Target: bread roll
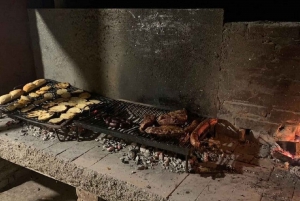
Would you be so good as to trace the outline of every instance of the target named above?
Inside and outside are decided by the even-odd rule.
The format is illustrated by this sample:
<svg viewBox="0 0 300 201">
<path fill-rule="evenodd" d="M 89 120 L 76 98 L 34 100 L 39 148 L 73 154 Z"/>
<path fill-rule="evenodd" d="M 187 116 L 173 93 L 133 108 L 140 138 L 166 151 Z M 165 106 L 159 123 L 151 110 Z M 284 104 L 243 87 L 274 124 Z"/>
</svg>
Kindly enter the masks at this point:
<svg viewBox="0 0 300 201">
<path fill-rule="evenodd" d="M 37 86 L 35 87 L 39 87 L 46 83 L 46 80 L 44 79 L 39 79 L 37 80 L 33 81 L 35 82 L 31 82 Z"/>
<path fill-rule="evenodd" d="M 12 100 L 18 98 L 22 95 L 23 95 L 24 91 L 21 89 L 17 89 L 15 90 L 14 90 L 9 93 L 11 96 L 11 98 Z"/>
<path fill-rule="evenodd" d="M 47 122 L 51 123 L 55 123 L 54 124 L 62 122 L 64 119 L 60 118 L 54 118 L 52 119 L 51 119 Z"/>
<path fill-rule="evenodd" d="M 23 91 L 27 92 L 31 91 L 37 87 L 36 85 L 32 83 L 30 83 L 26 84 L 23 88 Z"/>
<path fill-rule="evenodd" d="M 0 96 L 0 105 L 4 104 L 12 100 L 11 95 L 9 94 L 4 95 Z"/>
<path fill-rule="evenodd" d="M 30 98 L 26 96 L 21 95 L 21 97 L 18 101 L 18 103 L 25 105 L 26 105 L 31 102 Z"/>
<path fill-rule="evenodd" d="M 9 111 L 12 111 L 16 109 L 17 107 L 17 105 L 15 104 L 11 104 L 5 108 Z"/>
</svg>

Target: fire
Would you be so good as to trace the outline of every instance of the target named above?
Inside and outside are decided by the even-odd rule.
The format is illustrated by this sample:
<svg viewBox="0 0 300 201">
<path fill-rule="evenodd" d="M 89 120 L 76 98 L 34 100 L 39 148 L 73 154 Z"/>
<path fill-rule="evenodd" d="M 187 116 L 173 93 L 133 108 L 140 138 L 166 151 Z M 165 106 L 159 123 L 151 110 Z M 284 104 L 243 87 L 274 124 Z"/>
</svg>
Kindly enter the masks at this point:
<svg viewBox="0 0 300 201">
<path fill-rule="evenodd" d="M 294 161 L 300 159 L 300 124 L 298 125 L 292 125 L 280 126 L 274 136 L 276 143 L 272 148 L 272 155 L 282 160 L 289 161 Z"/>
</svg>

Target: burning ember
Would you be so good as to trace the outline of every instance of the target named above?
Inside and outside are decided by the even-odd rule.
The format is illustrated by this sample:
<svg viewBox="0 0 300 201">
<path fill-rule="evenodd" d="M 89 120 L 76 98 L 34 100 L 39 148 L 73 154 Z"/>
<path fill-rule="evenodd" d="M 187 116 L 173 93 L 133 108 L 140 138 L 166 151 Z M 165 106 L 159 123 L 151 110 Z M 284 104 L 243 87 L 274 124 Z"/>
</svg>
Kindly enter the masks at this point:
<svg viewBox="0 0 300 201">
<path fill-rule="evenodd" d="M 275 138 L 276 142 L 272 147 L 271 152 L 272 156 L 279 159 L 284 162 L 288 162 L 291 164 L 295 165 L 299 165 L 300 163 L 300 126 L 290 125 L 286 125 L 288 126 L 280 126 L 275 134 L 274 138 Z"/>
</svg>

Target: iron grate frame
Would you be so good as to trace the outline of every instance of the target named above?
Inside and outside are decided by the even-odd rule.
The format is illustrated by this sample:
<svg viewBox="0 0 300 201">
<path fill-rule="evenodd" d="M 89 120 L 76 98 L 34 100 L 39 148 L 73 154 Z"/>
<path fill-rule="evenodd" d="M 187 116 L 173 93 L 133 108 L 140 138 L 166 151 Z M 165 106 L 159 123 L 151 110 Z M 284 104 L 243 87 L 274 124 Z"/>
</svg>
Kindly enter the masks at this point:
<svg viewBox="0 0 300 201">
<path fill-rule="evenodd" d="M 115 128 L 110 127 L 105 124 L 104 118 L 97 118 L 94 116 L 72 121 L 76 126 L 82 128 L 95 132 L 108 134 L 114 137 L 130 141 L 147 146 L 156 148 L 161 150 L 168 151 L 185 156 L 186 162 L 186 173 L 188 170 L 188 158 L 193 148 L 191 145 L 182 146 L 179 142 L 179 139 L 166 137 L 164 138 L 145 133 L 143 133 L 139 130 L 139 126 L 142 121 L 145 114 L 152 114 L 158 116 L 170 112 L 170 110 L 159 108 L 154 106 L 121 100 L 111 100 L 109 104 L 102 108 L 101 109 L 100 114 L 102 115 L 117 116 L 123 118 L 129 119 L 133 122 L 133 126 L 129 129 Z M 187 122 L 183 127 L 187 126 L 191 122 Z M 80 136 L 80 133 L 77 134 Z"/>
</svg>

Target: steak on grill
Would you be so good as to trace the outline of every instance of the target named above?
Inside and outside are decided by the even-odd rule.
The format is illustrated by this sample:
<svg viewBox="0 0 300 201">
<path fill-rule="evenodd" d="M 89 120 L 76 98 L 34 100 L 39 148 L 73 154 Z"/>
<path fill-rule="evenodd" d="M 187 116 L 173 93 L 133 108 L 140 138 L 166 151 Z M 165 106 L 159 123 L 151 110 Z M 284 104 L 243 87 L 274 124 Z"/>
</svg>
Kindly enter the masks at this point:
<svg viewBox="0 0 300 201">
<path fill-rule="evenodd" d="M 157 121 L 159 125 L 177 125 L 184 124 L 187 120 L 188 118 L 187 113 L 185 109 L 181 110 L 179 110 L 167 113 L 168 114 L 164 114 L 158 117 Z"/>
<path fill-rule="evenodd" d="M 180 127 L 173 125 L 161 125 L 163 126 L 155 127 L 150 127 L 146 128 L 145 132 L 149 134 L 153 134 L 161 136 L 175 136 L 179 135 L 184 134 L 184 130 Z"/>
<path fill-rule="evenodd" d="M 156 117 L 153 115 L 145 115 L 143 120 L 141 124 L 140 125 L 140 129 L 139 127 L 140 131 L 141 131 L 143 132 L 146 128 L 154 125 L 156 121 Z"/>
</svg>

